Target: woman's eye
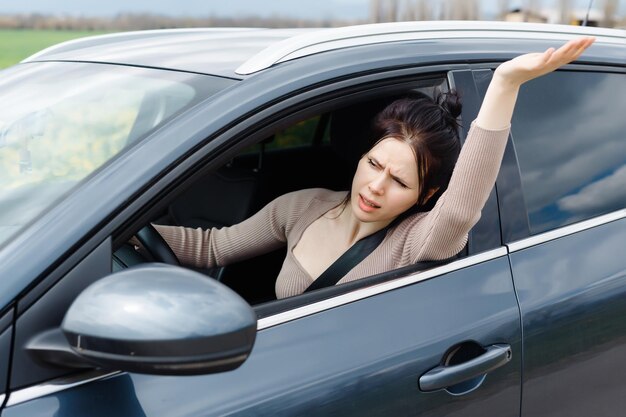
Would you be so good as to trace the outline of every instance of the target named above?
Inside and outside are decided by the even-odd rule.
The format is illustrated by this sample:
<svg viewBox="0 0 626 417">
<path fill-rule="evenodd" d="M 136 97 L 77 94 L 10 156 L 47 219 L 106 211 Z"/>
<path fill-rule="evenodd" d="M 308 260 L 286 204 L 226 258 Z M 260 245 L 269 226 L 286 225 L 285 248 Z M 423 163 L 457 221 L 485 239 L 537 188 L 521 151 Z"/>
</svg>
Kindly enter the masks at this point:
<svg viewBox="0 0 626 417">
<path fill-rule="evenodd" d="M 377 167 L 377 164 L 372 160 L 374 159 L 368 158 L 367 157 L 368 164 L 373 167 Z"/>
<path fill-rule="evenodd" d="M 396 183 L 397 183 L 403 188 L 408 188 L 408 186 L 404 184 L 404 183 L 399 180 L 395 179 Z"/>
</svg>

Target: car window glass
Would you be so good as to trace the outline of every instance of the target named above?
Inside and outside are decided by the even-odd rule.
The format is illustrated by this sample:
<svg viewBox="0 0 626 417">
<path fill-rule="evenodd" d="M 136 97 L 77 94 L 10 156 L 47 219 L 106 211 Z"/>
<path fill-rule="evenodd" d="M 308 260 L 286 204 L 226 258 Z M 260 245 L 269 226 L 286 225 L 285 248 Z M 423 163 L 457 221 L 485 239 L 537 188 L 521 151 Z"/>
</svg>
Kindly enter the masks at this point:
<svg viewBox="0 0 626 417">
<path fill-rule="evenodd" d="M 268 149 L 281 148 L 281 149 L 302 146 L 310 146 L 313 141 L 317 126 L 320 121 L 320 116 L 315 116 L 315 117 L 304 120 L 293 125 L 276 133 L 273 141 L 269 144 Z"/>
<path fill-rule="evenodd" d="M 279 130 L 275 134 L 264 141 L 248 147 L 241 152 L 241 154 L 259 153 L 262 146 L 264 151 L 286 149 L 309 146 L 313 145 L 317 129 L 321 122 L 321 116 L 318 115 L 298 122 L 286 128 Z"/>
<path fill-rule="evenodd" d="M 330 140 L 330 123 L 326 123 L 323 127 L 323 129 L 324 129 L 321 137 L 321 141 L 322 145 L 329 145 L 331 141 Z"/>
<path fill-rule="evenodd" d="M 521 90 L 512 123 L 512 134 L 520 167 L 522 184 L 531 232 L 535 234 L 620 209 L 626 207 L 626 121 L 623 108 L 623 101 L 626 96 L 626 75 L 617 73 L 575 72 L 561 71 L 532 81 Z"/>
<path fill-rule="evenodd" d="M 44 63 L 19 66 L 3 72 L 0 81 L 0 244 L 19 228 L 33 219 L 61 195 L 116 155 L 130 143 L 141 138 L 178 112 L 225 87 L 233 81 L 200 84 L 198 78 L 211 78 L 188 74 L 118 66 L 71 63 Z"/>
</svg>

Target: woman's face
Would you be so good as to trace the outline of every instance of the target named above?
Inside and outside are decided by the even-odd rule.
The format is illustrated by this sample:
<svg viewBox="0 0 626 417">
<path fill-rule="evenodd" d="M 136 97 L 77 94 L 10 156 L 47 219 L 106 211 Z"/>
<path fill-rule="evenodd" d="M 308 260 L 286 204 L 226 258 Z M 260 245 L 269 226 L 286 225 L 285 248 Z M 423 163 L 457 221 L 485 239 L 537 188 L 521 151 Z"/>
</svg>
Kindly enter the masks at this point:
<svg viewBox="0 0 626 417">
<path fill-rule="evenodd" d="M 350 203 L 352 211 L 359 220 L 366 222 L 391 222 L 402 213 L 417 203 L 419 192 L 419 181 L 414 153 L 409 145 L 404 142 L 388 137 L 380 142 L 361 158 L 352 182 L 351 197 Z"/>
</svg>

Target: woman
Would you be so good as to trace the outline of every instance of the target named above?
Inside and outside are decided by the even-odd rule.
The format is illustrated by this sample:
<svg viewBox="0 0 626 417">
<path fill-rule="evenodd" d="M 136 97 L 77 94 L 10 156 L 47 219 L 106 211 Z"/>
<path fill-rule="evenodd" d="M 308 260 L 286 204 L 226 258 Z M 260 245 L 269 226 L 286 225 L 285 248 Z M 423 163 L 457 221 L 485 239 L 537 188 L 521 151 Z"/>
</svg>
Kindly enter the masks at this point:
<svg viewBox="0 0 626 417">
<path fill-rule="evenodd" d="M 544 52 L 523 55 L 502 64 L 495 71 L 478 115 L 459 155 L 454 112 L 449 105 L 410 99 L 394 102 L 377 117 L 377 126 L 382 132 L 378 141 L 359 161 L 350 193 L 318 189 L 301 190 L 281 196 L 246 221 L 231 227 L 207 230 L 167 226 L 155 226 L 184 266 L 206 267 L 221 266 L 268 252 L 286 244 L 289 249 L 276 283 L 277 298 L 301 294 L 337 259 L 356 242 L 386 228 L 384 240 L 366 257 L 337 282 L 342 283 L 405 266 L 419 261 L 448 259 L 461 251 L 467 241 L 467 233 L 477 221 L 498 173 L 519 88 L 525 82 L 550 72 L 578 58 L 593 42 L 595 38 L 581 38 L 569 42 L 557 50 L 551 48 Z"/>
</svg>

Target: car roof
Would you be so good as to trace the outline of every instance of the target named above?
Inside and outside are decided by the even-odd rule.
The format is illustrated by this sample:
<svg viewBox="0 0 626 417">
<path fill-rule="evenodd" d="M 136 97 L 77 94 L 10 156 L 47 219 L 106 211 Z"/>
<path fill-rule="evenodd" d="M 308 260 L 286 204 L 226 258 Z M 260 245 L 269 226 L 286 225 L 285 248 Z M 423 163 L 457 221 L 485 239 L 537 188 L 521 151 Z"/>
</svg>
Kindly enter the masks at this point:
<svg viewBox="0 0 626 417">
<path fill-rule="evenodd" d="M 449 21 L 432 21 L 428 22 L 403 22 L 362 25 L 334 28 L 280 29 L 236 28 L 174 29 L 127 32 L 83 38 L 58 44 L 29 57 L 22 62 L 47 61 L 69 61 L 110 63 L 172 69 L 241 79 L 279 63 L 322 52 L 349 47 L 393 42 L 446 39 L 504 39 L 527 39 L 564 40 L 583 35 L 595 36 L 602 42 L 624 45 L 625 30 L 559 25 L 501 22 Z"/>
<path fill-rule="evenodd" d="M 271 45 L 302 33 L 306 30 L 299 29 L 220 28 L 198 28 L 196 29 L 172 29 L 126 32 L 82 38 L 60 43 L 37 53 L 21 62 L 48 61 L 66 61 L 110 63 L 169 69 L 238 78 L 242 78 L 235 73 L 235 69 L 251 57 Z"/>
</svg>

